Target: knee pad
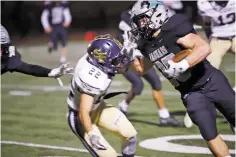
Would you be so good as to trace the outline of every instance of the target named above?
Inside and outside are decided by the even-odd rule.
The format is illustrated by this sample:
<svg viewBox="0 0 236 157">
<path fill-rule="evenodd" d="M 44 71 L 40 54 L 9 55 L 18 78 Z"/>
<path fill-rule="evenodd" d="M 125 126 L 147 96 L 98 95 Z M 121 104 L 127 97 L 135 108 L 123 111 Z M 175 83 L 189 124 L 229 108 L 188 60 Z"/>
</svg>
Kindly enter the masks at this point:
<svg viewBox="0 0 236 157">
<path fill-rule="evenodd" d="M 123 140 L 122 145 L 122 152 L 123 156 L 130 157 L 134 155 L 136 150 L 137 138 L 138 137 L 134 136 L 126 140 Z"/>
<path fill-rule="evenodd" d="M 138 82 L 132 84 L 132 90 L 135 95 L 140 95 L 141 94 L 144 87 L 144 85 L 142 81 L 138 81 Z"/>
</svg>

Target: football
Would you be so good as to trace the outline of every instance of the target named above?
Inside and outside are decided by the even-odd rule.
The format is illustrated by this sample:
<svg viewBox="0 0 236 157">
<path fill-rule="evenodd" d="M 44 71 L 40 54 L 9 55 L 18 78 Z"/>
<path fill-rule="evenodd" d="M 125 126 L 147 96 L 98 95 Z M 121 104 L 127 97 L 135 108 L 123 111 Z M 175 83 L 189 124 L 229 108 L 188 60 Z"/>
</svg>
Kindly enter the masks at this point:
<svg viewBox="0 0 236 157">
<path fill-rule="evenodd" d="M 191 49 L 185 49 L 187 50 L 183 50 L 181 51 L 172 58 L 172 61 L 176 63 L 182 60 L 188 56 L 192 51 Z"/>
</svg>

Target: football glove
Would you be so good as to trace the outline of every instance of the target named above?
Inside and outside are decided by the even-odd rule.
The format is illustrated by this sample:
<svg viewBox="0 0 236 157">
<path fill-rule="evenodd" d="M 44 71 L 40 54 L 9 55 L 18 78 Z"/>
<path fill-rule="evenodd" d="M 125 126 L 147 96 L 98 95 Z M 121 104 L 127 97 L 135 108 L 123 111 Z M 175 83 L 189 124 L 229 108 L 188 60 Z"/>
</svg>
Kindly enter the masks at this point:
<svg viewBox="0 0 236 157">
<path fill-rule="evenodd" d="M 169 68 L 163 72 L 167 75 L 167 76 L 172 78 L 176 78 L 178 77 L 186 71 L 189 67 L 190 66 L 187 60 L 185 59 L 183 59 L 183 60 L 177 63 L 176 63 L 171 60 L 168 61 Z"/>
<path fill-rule="evenodd" d="M 93 147 L 98 150 L 105 150 L 107 149 L 107 145 L 105 141 L 103 141 L 100 134 L 94 131 L 91 131 L 88 133 L 89 139 Z"/>
<path fill-rule="evenodd" d="M 132 32 L 125 31 L 123 35 L 123 39 L 124 39 L 122 52 L 126 54 L 126 55 L 130 57 L 130 58 L 132 62 L 135 58 L 139 58 L 143 56 L 139 50 L 137 49 L 138 45 L 137 46 L 136 41 L 134 37 L 131 33 Z"/>
<path fill-rule="evenodd" d="M 49 74 L 48 75 L 49 77 L 54 78 L 58 78 L 63 75 L 68 74 L 72 74 L 74 70 L 74 68 L 70 67 L 70 64 L 68 63 L 64 63 L 66 64 L 63 64 L 59 67 L 51 70 Z"/>
</svg>

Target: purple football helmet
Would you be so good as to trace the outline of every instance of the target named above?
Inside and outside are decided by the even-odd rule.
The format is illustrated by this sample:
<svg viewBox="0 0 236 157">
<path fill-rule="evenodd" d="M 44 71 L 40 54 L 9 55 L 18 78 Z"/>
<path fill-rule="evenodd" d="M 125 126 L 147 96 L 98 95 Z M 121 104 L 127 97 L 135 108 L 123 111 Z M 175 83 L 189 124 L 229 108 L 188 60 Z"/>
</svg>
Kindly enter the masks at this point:
<svg viewBox="0 0 236 157">
<path fill-rule="evenodd" d="M 101 35 L 96 37 L 88 46 L 87 52 L 89 55 L 89 62 L 97 67 L 98 67 L 104 72 L 108 74 L 112 74 L 121 73 L 121 71 L 125 69 L 129 66 L 130 62 L 130 60 L 128 56 L 124 54 L 121 53 L 122 45 L 116 38 L 111 35 L 107 34 L 105 35 Z"/>
</svg>

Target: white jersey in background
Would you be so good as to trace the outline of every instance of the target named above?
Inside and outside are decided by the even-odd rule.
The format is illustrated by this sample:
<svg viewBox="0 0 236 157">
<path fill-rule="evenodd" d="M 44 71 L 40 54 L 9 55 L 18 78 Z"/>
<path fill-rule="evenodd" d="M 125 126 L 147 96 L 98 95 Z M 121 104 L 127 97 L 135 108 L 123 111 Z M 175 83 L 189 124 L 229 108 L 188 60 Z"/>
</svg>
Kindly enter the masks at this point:
<svg viewBox="0 0 236 157">
<path fill-rule="evenodd" d="M 197 3 L 200 15 L 206 20 L 210 19 L 211 25 L 212 37 L 226 37 L 235 36 L 235 26 L 236 28 L 235 21 L 235 0 L 229 0 L 226 6 L 224 7 L 222 7 L 218 5 L 213 1 L 209 2 L 208 0 L 198 0 L 198 2 Z"/>
<path fill-rule="evenodd" d="M 74 71 L 74 72 L 70 85 L 70 94 L 68 97 L 67 102 L 70 107 L 75 110 L 78 110 L 78 106 L 80 102 L 80 94 L 85 93 L 94 97 L 94 103 L 92 109 L 93 110 L 97 109 L 99 106 L 109 87 L 112 80 L 108 76 L 108 75 L 95 66 L 91 64 L 87 61 L 88 54 L 86 54 L 79 60 Z"/>
</svg>

